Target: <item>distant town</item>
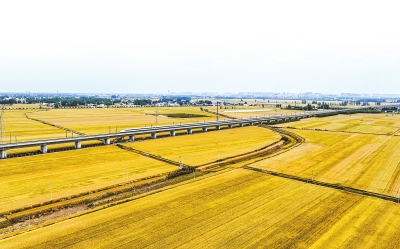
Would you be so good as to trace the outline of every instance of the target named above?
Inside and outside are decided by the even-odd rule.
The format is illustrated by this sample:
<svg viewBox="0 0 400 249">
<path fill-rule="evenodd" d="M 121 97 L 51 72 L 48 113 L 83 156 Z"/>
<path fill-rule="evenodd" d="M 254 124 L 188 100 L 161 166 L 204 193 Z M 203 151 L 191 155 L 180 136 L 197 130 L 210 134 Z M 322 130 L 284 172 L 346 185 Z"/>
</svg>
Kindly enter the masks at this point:
<svg viewBox="0 0 400 249">
<path fill-rule="evenodd" d="M 277 100 L 298 100 L 299 104 L 305 104 L 310 101 L 318 106 L 314 108 L 330 108 L 324 101 L 332 101 L 341 102 L 337 105 L 346 106 L 349 104 L 368 106 L 370 102 L 375 104 L 400 102 L 400 94 L 362 94 L 354 93 L 326 94 L 309 92 L 301 93 L 294 93 L 254 92 L 224 93 L 205 92 L 201 93 L 185 92 L 170 92 L 163 94 L 154 94 L 150 93 L 146 94 L 92 94 L 78 93 L 74 94 L 68 93 L 32 93 L 28 91 L 24 93 L 0 93 L 0 104 L 8 106 L 23 104 L 39 104 L 40 107 L 53 108 L 81 107 L 92 108 L 119 107 L 156 106 L 214 106 L 259 105 L 263 104 L 276 105 L 276 107 L 281 107 Z M 251 104 L 249 100 L 252 100 Z"/>
</svg>

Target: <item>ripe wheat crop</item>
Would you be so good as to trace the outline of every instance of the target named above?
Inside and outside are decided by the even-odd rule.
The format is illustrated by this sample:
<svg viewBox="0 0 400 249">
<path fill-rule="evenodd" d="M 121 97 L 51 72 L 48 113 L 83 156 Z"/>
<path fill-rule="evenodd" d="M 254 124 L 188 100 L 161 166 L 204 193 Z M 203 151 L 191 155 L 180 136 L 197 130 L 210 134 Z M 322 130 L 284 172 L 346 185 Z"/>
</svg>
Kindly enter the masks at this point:
<svg viewBox="0 0 400 249">
<path fill-rule="evenodd" d="M 400 197 L 398 192 L 400 185 L 400 167 L 398 167 L 400 162 L 400 137 L 394 136 L 363 134 L 357 134 L 300 130 L 290 130 L 305 138 L 306 142 L 301 145 L 287 152 L 257 163 L 252 166 L 267 170 L 275 171 L 331 183 L 337 183 L 346 186 L 393 196 Z"/>
<path fill-rule="evenodd" d="M 280 136 L 267 129 L 258 127 L 245 127 L 241 128 L 227 129 L 221 131 L 200 133 L 187 136 L 170 137 L 157 140 L 149 140 L 127 144 L 127 146 L 159 156 L 167 158 L 171 160 L 178 161 L 183 158 L 183 163 L 193 166 L 199 165 L 232 156 L 256 150 L 280 139 Z"/>
<path fill-rule="evenodd" d="M 187 184 L 143 198 L 42 228 L 0 241 L 0 248 L 41 248 L 45 247 L 90 248 L 94 247 L 105 248 L 115 247 L 138 248 L 253 248 L 257 247 L 270 248 L 325 248 L 329 247 L 364 248 L 378 245 L 382 248 L 396 248 L 400 247 L 399 232 L 400 210 L 397 204 L 367 197 L 346 193 L 332 189 L 239 169 Z"/>
<path fill-rule="evenodd" d="M 107 146 L 101 147 L 77 150 L 27 157 L 2 160 L 0 164 L 0 212 L 23 207 L 43 202 L 49 201 L 52 192 L 52 199 L 57 199 L 121 183 L 132 180 L 151 176 L 179 169 L 175 166 L 172 166 L 165 163 L 122 150 L 114 146 Z"/>
</svg>

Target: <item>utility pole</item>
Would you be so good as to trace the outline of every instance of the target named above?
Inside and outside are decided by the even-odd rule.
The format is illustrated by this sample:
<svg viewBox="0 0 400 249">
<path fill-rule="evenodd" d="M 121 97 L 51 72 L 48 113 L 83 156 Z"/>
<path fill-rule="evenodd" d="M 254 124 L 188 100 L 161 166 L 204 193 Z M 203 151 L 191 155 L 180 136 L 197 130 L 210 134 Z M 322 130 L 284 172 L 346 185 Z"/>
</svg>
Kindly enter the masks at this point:
<svg viewBox="0 0 400 249">
<path fill-rule="evenodd" d="M 218 109 L 219 105 L 219 103 L 217 100 L 216 104 L 217 102 L 217 110 L 216 121 L 220 120 L 219 119 L 219 109 L 218 111 L 219 107 Z"/>
<path fill-rule="evenodd" d="M 155 122 L 157 125 L 158 121 L 158 105 L 156 108 Z"/>
</svg>

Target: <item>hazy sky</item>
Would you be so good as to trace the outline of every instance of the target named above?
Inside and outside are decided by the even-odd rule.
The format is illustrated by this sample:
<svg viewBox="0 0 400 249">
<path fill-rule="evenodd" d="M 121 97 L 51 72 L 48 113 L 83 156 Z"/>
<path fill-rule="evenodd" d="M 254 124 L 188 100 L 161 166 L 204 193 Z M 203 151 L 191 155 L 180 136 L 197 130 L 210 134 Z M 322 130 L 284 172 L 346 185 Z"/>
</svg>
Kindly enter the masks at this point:
<svg viewBox="0 0 400 249">
<path fill-rule="evenodd" d="M 120 1 L 116 0 L 108 1 L 63 1 L 59 0 L 41 1 L 0 0 L 0 92 L 10 91 L 53 92 L 102 92 L 119 93 L 128 92 L 207 91 L 230 92 L 247 91 L 300 92 L 309 91 L 327 93 L 355 92 L 364 93 L 400 93 L 400 1 L 337 1 L 305 1 L 299 0 L 247 1 L 170 1 L 166 0 Z"/>
</svg>

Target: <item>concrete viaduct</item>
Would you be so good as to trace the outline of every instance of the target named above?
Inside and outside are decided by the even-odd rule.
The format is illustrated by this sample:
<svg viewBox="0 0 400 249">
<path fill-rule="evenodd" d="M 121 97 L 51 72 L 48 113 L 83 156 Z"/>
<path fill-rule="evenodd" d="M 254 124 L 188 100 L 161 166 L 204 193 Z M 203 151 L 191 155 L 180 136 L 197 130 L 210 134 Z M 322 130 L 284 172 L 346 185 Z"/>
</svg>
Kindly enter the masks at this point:
<svg viewBox="0 0 400 249">
<path fill-rule="evenodd" d="M 176 131 L 186 130 L 187 134 L 192 134 L 193 129 L 202 129 L 203 132 L 206 132 L 208 128 L 213 127 L 218 130 L 222 127 L 232 128 L 234 126 L 241 127 L 246 125 L 265 124 L 278 121 L 287 122 L 294 121 L 306 118 L 314 117 L 321 114 L 326 114 L 339 112 L 341 110 L 327 110 L 325 111 L 317 111 L 313 112 L 297 113 L 293 115 L 267 116 L 242 119 L 234 119 L 219 121 L 203 122 L 157 126 L 127 129 L 126 129 L 116 133 L 89 135 L 66 138 L 60 138 L 43 140 L 29 141 L 13 143 L 0 144 L 0 158 L 3 159 L 7 158 L 7 150 L 30 147 L 40 147 L 40 151 L 44 154 L 47 153 L 47 145 L 70 143 L 74 143 L 76 149 L 80 149 L 82 141 L 102 140 L 106 146 L 111 143 L 111 139 L 124 139 L 126 136 L 128 141 L 134 141 L 136 135 L 149 134 L 153 139 L 157 138 L 157 133 L 162 133 L 169 132 L 171 136 L 175 136 Z M 346 109 L 350 111 L 355 109 Z M 400 104 L 396 104 L 395 106 L 399 106 Z M 363 109 L 364 108 L 359 108 L 356 110 Z M 385 105 L 384 107 L 389 107 Z"/>
</svg>

